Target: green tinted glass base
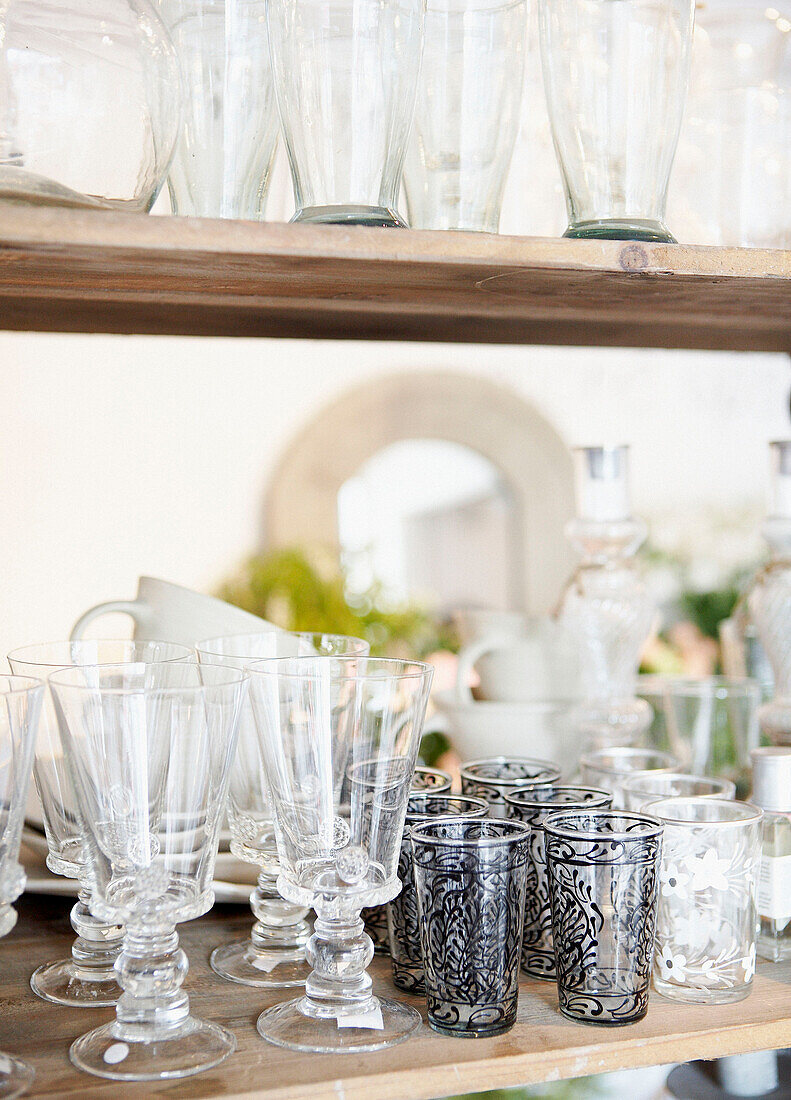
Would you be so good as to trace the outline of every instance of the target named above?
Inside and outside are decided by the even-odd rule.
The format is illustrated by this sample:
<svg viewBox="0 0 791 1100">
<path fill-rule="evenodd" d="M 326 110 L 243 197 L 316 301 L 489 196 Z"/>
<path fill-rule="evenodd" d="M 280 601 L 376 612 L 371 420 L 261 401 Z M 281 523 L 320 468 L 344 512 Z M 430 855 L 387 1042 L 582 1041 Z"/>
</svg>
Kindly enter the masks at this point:
<svg viewBox="0 0 791 1100">
<path fill-rule="evenodd" d="M 362 225 L 376 227 L 407 228 L 406 223 L 396 211 L 388 208 L 349 204 L 350 205 L 334 205 L 303 207 L 296 212 L 290 221 L 316 224 Z"/>
<path fill-rule="evenodd" d="M 651 242 L 658 243 L 678 243 L 661 222 L 636 219 L 632 220 L 602 219 L 571 224 L 564 234 L 565 238 Z"/>
</svg>

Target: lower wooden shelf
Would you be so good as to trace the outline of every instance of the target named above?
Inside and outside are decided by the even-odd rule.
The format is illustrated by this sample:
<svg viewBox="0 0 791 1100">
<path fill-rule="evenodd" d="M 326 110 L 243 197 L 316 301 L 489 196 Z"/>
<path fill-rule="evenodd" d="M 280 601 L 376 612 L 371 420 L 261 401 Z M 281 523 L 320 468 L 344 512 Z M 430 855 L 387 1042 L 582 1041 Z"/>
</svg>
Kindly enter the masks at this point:
<svg viewBox="0 0 791 1100">
<path fill-rule="evenodd" d="M 255 1021 L 261 1009 L 288 996 L 282 992 L 268 994 L 222 981 L 208 969 L 209 949 L 249 932 L 252 915 L 240 908 L 218 907 L 201 920 L 180 927 L 181 942 L 191 961 L 187 985 L 194 1013 L 227 1025 L 238 1037 L 238 1050 L 222 1067 L 180 1082 L 151 1082 L 134 1086 L 94 1078 L 74 1070 L 68 1059 L 68 1046 L 75 1037 L 111 1017 L 111 1010 L 78 1010 L 49 1005 L 34 996 L 28 986 L 29 975 L 40 963 L 68 953 L 72 941 L 64 900 L 26 897 L 18 902 L 19 921 L 15 930 L 0 943 L 0 1050 L 26 1058 L 37 1069 L 33 1095 L 52 1098 L 79 1094 L 89 1099 L 166 1095 L 178 1098 L 264 1098 L 268 1100 L 420 1100 L 461 1093 L 583 1076 L 616 1069 L 719 1056 L 791 1045 L 791 964 L 760 964 L 753 991 L 748 1000 L 726 1007 L 680 1006 L 654 995 L 645 1021 L 618 1029 L 572 1024 L 557 1013 L 554 985 L 524 980 L 521 987 L 518 1023 L 511 1032 L 493 1039 L 466 1041 L 441 1037 L 425 1027 L 412 1040 L 382 1053 L 336 1056 L 294 1054 L 268 1045 L 255 1032 Z M 378 990 L 391 992 L 388 961 L 376 959 L 372 968 Z M 421 1009 L 418 999 L 403 998 Z"/>
</svg>

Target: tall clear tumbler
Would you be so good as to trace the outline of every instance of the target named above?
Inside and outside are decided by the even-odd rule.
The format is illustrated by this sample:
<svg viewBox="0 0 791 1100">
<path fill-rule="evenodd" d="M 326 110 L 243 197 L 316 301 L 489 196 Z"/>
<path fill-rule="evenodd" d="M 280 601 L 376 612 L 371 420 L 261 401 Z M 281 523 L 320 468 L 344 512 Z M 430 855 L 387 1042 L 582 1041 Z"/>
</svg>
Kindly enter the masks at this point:
<svg viewBox="0 0 791 1100">
<path fill-rule="evenodd" d="M 305 995 L 263 1011 L 258 1021 L 259 1034 L 271 1042 L 294 1050 L 337 1053 L 379 1050 L 406 1039 L 420 1024 L 420 1015 L 407 1005 L 372 995 L 372 982 L 366 971 L 374 952 L 360 915 L 362 908 L 390 901 L 399 891 L 397 869 L 407 803 L 433 670 L 423 663 L 361 657 L 299 657 L 257 662 L 248 668 L 251 697 L 273 802 L 280 869 L 277 889 L 288 901 L 314 907 L 317 916 L 306 954 L 313 969 L 306 982 Z"/>
<path fill-rule="evenodd" d="M 266 0 L 159 0 L 160 13 L 170 32 L 178 57 L 185 94 L 183 119 L 168 180 L 174 214 L 222 218 L 258 219 L 262 218 L 278 134 L 278 125 L 266 24 Z"/>
<path fill-rule="evenodd" d="M 664 222 L 667 191 L 685 104 L 689 75 L 695 0 L 539 0 L 541 56 L 553 138 L 565 187 L 569 222 L 566 237 L 673 242 Z"/>
<path fill-rule="evenodd" d="M 422 46 L 425 0 L 268 0 L 267 6 L 273 73 L 282 131 L 288 152 L 297 209 L 293 221 L 403 227 L 405 223 L 396 209 L 405 149 L 413 114 Z"/>
<path fill-rule="evenodd" d="M 12 905 L 25 887 L 25 876 L 18 857 L 27 788 L 29 784 L 36 731 L 40 713 L 44 688 L 42 681 L 34 678 L 2 675 L 0 679 L 0 834 L 0 936 L 4 936 L 14 928 L 18 916 Z M 18 1096 L 25 1092 L 34 1078 L 34 1069 L 26 1063 L 2 1053 L 0 1057 L 0 1097 L 9 1098 Z"/>
<path fill-rule="evenodd" d="M 107 921 L 91 911 L 89 890 L 85 875 L 84 838 L 71 781 L 62 747 L 51 692 L 46 687 L 34 756 L 33 771 L 48 848 L 47 866 L 55 874 L 79 880 L 78 900 L 71 910 L 70 919 L 76 935 L 69 957 L 42 964 L 31 975 L 31 988 L 41 999 L 72 1007 L 108 1007 L 114 1005 L 121 993 L 114 966 L 122 945 L 123 927 L 113 920 Z M 73 666 L 162 662 L 195 663 L 194 652 L 187 647 L 170 642 L 96 639 L 31 644 L 7 654 L 11 672 L 45 678 L 55 670 Z"/>
<path fill-rule="evenodd" d="M 305 906 L 291 904 L 279 896 L 276 886 L 279 869 L 271 803 L 264 759 L 251 707 L 247 699 L 242 711 L 237 752 L 231 769 L 228 804 L 231 852 L 240 860 L 260 866 L 258 881 L 250 897 L 250 904 L 256 920 L 248 937 L 218 946 L 209 957 L 214 972 L 229 980 L 251 986 L 277 988 L 303 985 L 310 971 L 305 955 L 305 947 L 311 931 Z M 265 658 L 319 655 L 368 655 L 369 643 L 361 639 L 332 634 L 267 632 L 219 637 L 198 643 L 196 650 L 201 664 L 222 664 L 243 670 L 255 661 Z"/>
<path fill-rule="evenodd" d="M 413 228 L 440 230 L 474 230 L 497 233 L 502 197 L 518 129 L 523 89 L 527 9 L 525 0 L 427 0 L 423 59 L 413 122 L 403 176 L 410 224 Z"/>
<path fill-rule="evenodd" d="M 85 843 L 86 879 L 90 887 L 92 909 L 101 917 L 125 925 L 123 948 L 115 966 L 122 992 L 113 1020 L 77 1038 L 69 1050 L 73 1065 L 95 1075 L 121 1081 L 161 1080 L 188 1076 L 219 1064 L 237 1048 L 233 1034 L 217 1024 L 194 1017 L 182 986 L 188 970 L 187 956 L 179 946 L 176 924 L 199 917 L 213 906 L 212 880 L 231 762 L 235 754 L 238 721 L 247 687 L 241 670 L 184 663 L 128 665 L 84 666 L 52 672 L 49 680 Z"/>
</svg>

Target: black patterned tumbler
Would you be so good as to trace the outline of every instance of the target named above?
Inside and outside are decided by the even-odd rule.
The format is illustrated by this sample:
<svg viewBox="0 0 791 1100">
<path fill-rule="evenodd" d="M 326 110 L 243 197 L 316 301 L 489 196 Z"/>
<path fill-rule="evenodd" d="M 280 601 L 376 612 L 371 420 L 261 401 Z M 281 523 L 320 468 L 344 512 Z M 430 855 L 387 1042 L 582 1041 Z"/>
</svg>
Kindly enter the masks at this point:
<svg viewBox="0 0 791 1100">
<path fill-rule="evenodd" d="M 457 1037 L 487 1037 L 509 1030 L 516 1021 L 520 949 L 524 908 L 529 837 L 529 828 L 516 820 L 453 818 L 426 821 L 412 827 L 411 838 L 429 1024 L 435 1031 Z"/>
</svg>

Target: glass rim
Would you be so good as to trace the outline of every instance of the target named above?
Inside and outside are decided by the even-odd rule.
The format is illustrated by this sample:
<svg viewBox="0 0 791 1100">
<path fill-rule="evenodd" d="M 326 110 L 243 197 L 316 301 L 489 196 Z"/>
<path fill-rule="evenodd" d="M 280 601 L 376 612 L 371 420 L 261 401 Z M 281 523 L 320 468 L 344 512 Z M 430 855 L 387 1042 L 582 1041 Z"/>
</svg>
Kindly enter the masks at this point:
<svg viewBox="0 0 791 1100">
<path fill-rule="evenodd" d="M 658 689 L 650 694 L 669 694 L 697 696 L 725 693 L 736 695 L 757 695 L 760 699 L 761 687 L 759 681 L 752 677 L 741 676 L 714 675 L 709 677 L 673 676 L 664 676 L 657 674 L 648 674 L 644 676 L 638 676 L 636 682 L 638 696 L 646 689 L 646 685 L 654 683 Z"/>
<path fill-rule="evenodd" d="M 510 805 L 531 809 L 541 809 L 554 806 L 552 802 L 538 800 L 528 797 L 536 793 L 536 786 L 522 789 L 504 794 L 504 801 Z M 597 787 L 573 784 L 567 784 L 553 783 L 550 788 L 538 786 L 538 790 L 556 789 L 559 791 L 592 793 L 606 800 L 612 800 L 613 793 Z M 597 806 L 598 799 L 594 799 L 589 802 L 581 802 L 557 803 L 558 807 L 564 806 L 569 809 L 584 808 L 588 806 L 592 809 L 607 807 Z"/>
<path fill-rule="evenodd" d="M 0 675 L 0 695 L 5 696 L 30 693 L 34 692 L 45 687 L 45 679 L 31 676 L 26 674 L 10 673 L 2 672 Z M 12 682 L 9 687 L 1 686 L 10 682 Z"/>
<path fill-rule="evenodd" d="M 47 683 L 52 687 L 82 693 L 108 696 L 151 695 L 182 695 L 190 693 L 199 695 L 213 689 L 223 689 L 244 684 L 246 679 L 245 674 L 240 670 L 226 665 L 182 665 L 175 661 L 165 662 L 133 662 L 109 664 L 79 665 L 58 668 L 47 676 Z M 213 669 L 212 675 L 225 676 L 219 682 L 212 684 L 180 685 L 137 685 L 105 687 L 98 684 L 77 683 L 70 681 L 77 673 L 92 670 L 103 674 L 114 673 L 128 673 L 133 669 L 142 673 L 152 670 L 172 670 L 193 666 L 202 675 L 205 669 Z"/>
<path fill-rule="evenodd" d="M 419 680 L 433 675 L 434 667 L 426 663 L 398 658 L 372 657 L 361 655 L 320 655 L 262 658 L 251 662 L 245 669 L 245 675 L 251 678 L 255 676 L 273 676 L 282 680 L 309 681 L 323 681 L 328 678 L 318 671 L 309 672 L 307 662 L 341 662 L 345 663 L 365 661 L 373 663 L 380 667 L 380 673 L 360 670 L 346 675 L 338 675 L 334 670 L 330 678 L 335 681 L 347 681 L 378 680 L 384 682 L 391 680 Z M 388 673 L 387 669 L 399 666 L 406 671 Z M 291 665 L 294 671 L 282 671 L 283 666 Z M 304 671 L 299 671 L 299 664 L 305 662 Z"/>
<path fill-rule="evenodd" d="M 650 794 L 654 792 L 640 785 L 653 779 L 667 781 L 685 781 L 713 783 L 726 789 L 735 789 L 735 782 L 724 777 L 717 777 L 680 772 L 666 772 L 659 770 L 650 770 L 646 772 L 636 772 L 625 777 L 621 784 L 622 789 L 632 792 L 638 792 L 646 791 Z M 698 795 L 660 795 L 659 798 L 670 798 L 705 797 Z"/>
<path fill-rule="evenodd" d="M 253 631 L 223 635 L 216 635 L 196 642 L 194 648 L 195 652 L 229 659 L 248 660 L 253 661 L 273 659 L 290 659 L 281 655 L 269 657 L 254 657 L 238 653 L 227 653 L 210 647 L 221 642 L 233 642 L 245 639 L 278 637 L 304 639 L 328 638 L 347 641 L 358 642 L 362 648 L 359 653 L 331 654 L 308 654 L 303 656 L 329 656 L 333 657 L 352 656 L 369 656 L 370 644 L 362 638 L 333 632 L 311 631 L 287 631 L 272 628 L 272 630 Z"/>
<path fill-rule="evenodd" d="M 632 746 L 614 746 L 606 749 L 598 749 L 580 756 L 578 764 L 582 767 L 588 767 L 604 773 L 621 776 L 633 771 L 655 771 L 659 773 L 663 773 L 672 767 L 674 772 L 678 771 L 678 759 L 663 750 L 643 749 Z M 660 758 L 670 761 L 665 767 L 651 768 L 635 768 L 625 772 L 615 763 L 601 763 L 596 759 L 599 754 L 612 754 L 621 759 L 634 759 L 638 756 Z"/>
<path fill-rule="evenodd" d="M 433 793 L 429 791 L 421 791 L 409 795 L 407 802 L 406 821 L 410 823 L 439 818 L 457 817 L 472 820 L 479 820 L 487 816 L 490 808 L 488 803 L 483 799 L 473 796 L 443 792 Z M 429 813 L 423 810 L 411 808 L 412 799 L 419 800 L 438 799 L 458 803 L 465 803 L 473 807 L 472 811 L 458 810 L 439 811 L 435 813 Z"/>
<path fill-rule="evenodd" d="M 185 661 L 188 657 L 194 661 L 195 653 L 194 648 L 183 644 L 157 639 L 101 638 L 99 639 L 71 639 L 29 644 L 9 651 L 6 658 L 9 662 L 13 660 L 21 664 L 57 670 L 79 667 L 106 667 L 110 665 L 119 665 L 126 663 L 116 659 L 112 661 L 91 661 L 78 665 L 72 661 L 66 662 L 35 660 L 25 654 L 61 646 L 65 647 L 84 645 L 116 645 L 120 646 L 135 645 L 165 646 L 184 651 L 180 657 L 165 658 L 154 662 L 133 661 L 128 664 L 174 664 Z"/>
<path fill-rule="evenodd" d="M 528 0 L 501 0 L 488 3 L 483 0 L 471 0 L 471 2 L 463 2 L 453 8 L 437 6 L 436 1 L 427 0 L 426 12 L 448 15 L 463 16 L 471 13 L 475 14 L 489 12 L 494 13 L 521 6 L 526 6 Z"/>
<path fill-rule="evenodd" d="M 527 777 L 502 777 L 480 776 L 473 770 L 479 766 L 501 763 L 506 764 L 524 764 L 535 765 L 544 770 L 557 773 L 557 779 L 544 779 L 536 778 L 534 785 L 542 784 L 555 785 L 561 773 L 559 767 L 553 762 L 537 758 L 514 756 L 496 756 L 466 761 L 460 766 L 459 773 L 462 778 L 469 779 L 475 782 L 507 785 L 518 787 L 526 787 L 533 782 Z"/>
<path fill-rule="evenodd" d="M 760 822 L 764 815 L 763 810 L 752 803 L 733 800 L 712 798 L 704 796 L 668 796 L 646 803 L 645 809 L 650 809 L 651 815 L 656 816 L 663 824 L 682 827 L 699 828 L 713 827 L 718 828 L 739 827 Z M 663 805 L 679 809 L 684 804 L 691 804 L 708 809 L 717 808 L 729 814 L 734 812 L 741 815 L 722 819 L 694 820 L 676 817 L 662 812 Z"/>
<path fill-rule="evenodd" d="M 658 818 L 643 812 L 601 808 L 560 810 L 548 816 L 543 823 L 544 831 L 560 839 L 625 842 L 632 841 L 641 841 L 661 836 L 664 828 L 662 821 Z M 627 819 L 645 826 L 641 831 L 619 830 L 605 833 L 595 829 L 583 829 L 575 830 L 560 824 L 563 819 L 588 817 L 592 815 L 597 815 L 603 818 Z"/>
<path fill-rule="evenodd" d="M 410 831 L 411 839 L 433 846 L 447 846 L 463 848 L 477 848 L 507 847 L 520 840 L 527 840 L 531 834 L 530 826 L 515 819 L 483 818 L 449 814 L 425 819 L 415 824 Z M 508 831 L 499 836 L 490 836 L 477 838 L 437 837 L 431 835 L 431 830 L 452 824 L 479 825 L 484 824 Z"/>
</svg>

